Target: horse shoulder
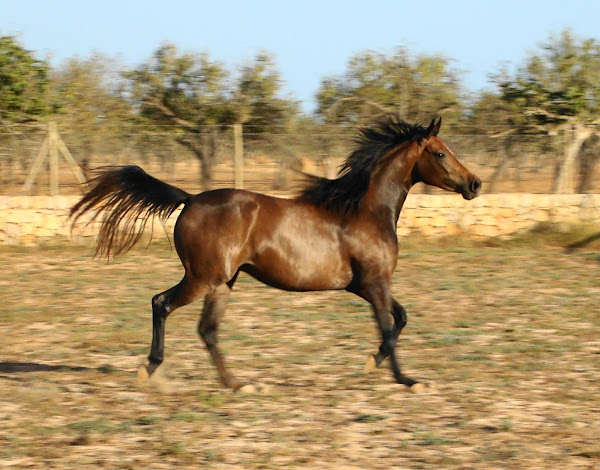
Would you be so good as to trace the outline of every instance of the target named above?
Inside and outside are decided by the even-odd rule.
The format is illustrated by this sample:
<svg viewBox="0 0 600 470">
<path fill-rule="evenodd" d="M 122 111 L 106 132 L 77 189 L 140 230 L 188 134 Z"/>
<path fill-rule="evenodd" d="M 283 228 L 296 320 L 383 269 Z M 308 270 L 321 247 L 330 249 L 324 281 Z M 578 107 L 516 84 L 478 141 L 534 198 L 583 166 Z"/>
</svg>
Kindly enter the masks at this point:
<svg viewBox="0 0 600 470">
<path fill-rule="evenodd" d="M 362 214 L 350 221 L 347 225 L 345 232 L 345 243 L 348 247 L 349 254 L 352 259 L 356 270 L 360 271 L 360 277 L 365 279 L 376 278 L 389 280 L 397 264 L 398 254 L 398 240 L 396 231 L 394 226 L 380 217 L 375 217 L 371 214 Z"/>
</svg>

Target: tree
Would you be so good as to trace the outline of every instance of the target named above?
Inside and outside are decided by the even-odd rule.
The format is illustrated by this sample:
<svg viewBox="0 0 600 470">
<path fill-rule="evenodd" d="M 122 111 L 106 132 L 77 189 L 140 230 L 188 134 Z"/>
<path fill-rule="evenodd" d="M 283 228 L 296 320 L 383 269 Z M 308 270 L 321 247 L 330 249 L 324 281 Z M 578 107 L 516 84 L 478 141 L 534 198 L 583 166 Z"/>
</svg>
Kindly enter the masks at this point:
<svg viewBox="0 0 600 470">
<path fill-rule="evenodd" d="M 1 36 L 0 41 L 0 119 L 4 124 L 35 121 L 50 111 L 50 105 L 47 98 L 49 65 L 44 61 L 35 58 L 31 52 L 27 50 L 12 36 Z"/>
<path fill-rule="evenodd" d="M 264 52 L 259 53 L 254 60 L 241 67 L 238 78 L 232 81 L 223 65 L 210 59 L 207 53 L 197 54 L 188 53 L 180 54 L 172 44 L 165 44 L 158 49 L 150 61 L 125 75 L 130 80 L 133 99 L 140 104 L 140 116 L 171 133 L 176 141 L 193 152 L 201 162 L 202 182 L 205 189 L 210 188 L 212 181 L 212 167 L 216 156 L 218 135 L 234 123 L 243 124 L 250 130 L 250 136 L 257 137 L 282 129 L 297 112 L 297 104 L 291 100 L 280 97 L 282 81 L 271 56 Z"/>
<path fill-rule="evenodd" d="M 250 129 L 250 133 L 255 134 L 275 133 L 279 129 L 283 129 L 298 112 L 297 103 L 290 99 L 281 98 L 282 81 L 275 65 L 274 59 L 267 52 L 261 52 L 250 62 L 240 67 L 240 72 L 233 95 L 237 122 Z"/>
<path fill-rule="evenodd" d="M 532 153 L 541 154 L 547 153 L 549 149 L 547 139 L 543 141 L 536 136 L 528 135 L 532 133 L 527 127 L 529 119 L 518 106 L 502 99 L 500 93 L 489 91 L 481 91 L 469 107 L 461 126 L 461 133 L 469 136 L 470 148 L 476 146 L 483 155 L 487 155 L 488 164 L 495 167 L 493 173 L 486 180 L 486 192 L 495 192 L 497 184 L 503 174 L 511 167 L 515 172 L 514 181 L 519 189 L 521 167 L 527 155 Z"/>
<path fill-rule="evenodd" d="M 217 134 L 221 125 L 234 123 L 235 115 L 230 105 L 230 98 L 227 83 L 227 72 L 221 64 L 210 59 L 207 53 L 198 54 L 180 53 L 173 44 L 164 44 L 157 50 L 149 61 L 132 71 L 125 73 L 125 77 L 130 80 L 133 99 L 139 103 L 141 117 L 171 133 L 177 142 L 192 151 L 201 163 L 202 183 L 206 190 L 212 186 L 212 167 L 215 159 Z"/>
<path fill-rule="evenodd" d="M 600 133 L 600 44 L 594 39 L 576 39 L 569 30 L 565 30 L 558 37 L 553 36 L 541 46 L 541 50 L 531 54 L 520 69 L 512 76 L 506 72 L 494 78 L 504 102 L 519 110 L 524 119 L 521 128 L 531 133 L 551 135 L 562 134 L 564 138 L 564 156 L 558 161 L 556 175 L 555 192 L 573 192 L 575 180 L 575 162 L 584 143 L 591 137 Z"/>
<path fill-rule="evenodd" d="M 443 114 L 447 122 L 456 121 L 460 116 L 461 107 L 460 89 L 457 73 L 450 68 L 450 61 L 440 55 L 411 57 L 405 49 L 399 49 L 395 55 L 388 56 L 370 51 L 363 52 L 349 59 L 347 72 L 342 77 L 329 77 L 323 80 L 317 94 L 318 112 L 327 122 L 353 124 L 363 124 L 387 114 L 397 114 L 404 119 L 411 122 L 428 121 L 434 116 Z"/>
<path fill-rule="evenodd" d="M 243 124 L 244 141 L 254 143 L 254 148 L 260 147 L 262 151 L 279 156 L 282 176 L 293 153 L 294 141 L 289 135 L 299 113 L 298 103 L 289 97 L 282 96 L 282 88 L 283 82 L 271 55 L 264 51 L 258 53 L 253 59 L 240 67 L 234 84 L 232 106 L 235 111 L 237 124 Z M 283 176 L 278 183 L 283 183 Z"/>
<path fill-rule="evenodd" d="M 66 61 L 51 74 L 50 93 L 55 110 L 53 117 L 62 129 L 68 129 L 70 135 L 75 137 L 69 145 L 88 155 L 96 151 L 101 144 L 105 147 L 112 137 L 131 133 L 130 124 L 132 120 L 132 105 L 122 97 L 124 83 L 120 75 L 120 66 L 115 61 L 95 52 L 88 58 L 73 58 Z M 113 150 L 104 147 L 102 151 Z"/>
</svg>

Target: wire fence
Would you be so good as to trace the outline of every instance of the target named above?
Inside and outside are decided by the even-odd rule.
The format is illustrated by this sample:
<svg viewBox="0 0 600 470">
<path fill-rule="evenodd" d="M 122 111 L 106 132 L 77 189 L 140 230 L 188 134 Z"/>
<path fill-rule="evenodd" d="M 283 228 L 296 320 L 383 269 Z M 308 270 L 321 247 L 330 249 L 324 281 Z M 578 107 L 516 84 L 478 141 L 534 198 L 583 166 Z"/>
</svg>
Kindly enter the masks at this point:
<svg viewBox="0 0 600 470">
<path fill-rule="evenodd" d="M 244 188 L 264 192 L 290 192 L 297 188 L 303 172 L 334 178 L 337 170 L 354 145 L 353 132 L 338 128 L 324 126 L 317 131 L 280 132 L 279 128 L 270 133 L 257 133 L 245 127 L 243 135 Z M 483 179 L 485 192 L 511 192 L 552 193 L 558 164 L 563 156 L 564 144 L 559 137 L 528 135 L 514 135 L 495 137 L 486 135 L 444 134 L 443 139 L 454 151 L 464 165 Z M 61 130 L 60 137 L 86 175 L 90 176 L 94 168 L 109 165 L 137 164 L 155 176 L 193 191 L 200 191 L 205 187 L 200 159 L 189 147 L 181 144 L 182 135 L 172 131 L 156 132 L 141 127 L 118 134 L 101 132 L 78 133 Z M 20 133 L 0 133 L 0 194 L 19 194 L 35 159 L 39 154 L 46 131 L 41 129 Z M 231 187 L 235 182 L 234 156 L 235 152 L 233 133 L 230 129 L 205 127 L 200 133 L 191 136 L 203 145 L 206 152 L 212 155 L 212 188 Z M 589 165 L 575 171 L 576 187 L 585 192 L 600 192 L 600 176 Z M 60 162 L 59 179 L 60 194 L 74 194 L 80 192 L 80 184 L 64 162 Z M 49 164 L 45 163 L 31 189 L 30 194 L 49 194 Z M 415 191 L 437 191 L 416 186 Z"/>
</svg>

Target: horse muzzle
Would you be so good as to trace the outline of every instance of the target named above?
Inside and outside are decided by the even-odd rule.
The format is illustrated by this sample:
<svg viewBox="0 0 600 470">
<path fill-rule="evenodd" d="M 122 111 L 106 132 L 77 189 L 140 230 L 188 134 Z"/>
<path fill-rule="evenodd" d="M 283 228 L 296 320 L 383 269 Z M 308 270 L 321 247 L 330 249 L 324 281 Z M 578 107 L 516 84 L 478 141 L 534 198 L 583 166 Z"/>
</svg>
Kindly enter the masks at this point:
<svg viewBox="0 0 600 470">
<path fill-rule="evenodd" d="M 462 194 L 463 198 L 467 200 L 471 200 L 475 198 L 479 195 L 482 185 L 482 181 L 478 177 L 474 175 L 470 175 L 466 184 L 461 188 L 460 193 Z"/>
</svg>

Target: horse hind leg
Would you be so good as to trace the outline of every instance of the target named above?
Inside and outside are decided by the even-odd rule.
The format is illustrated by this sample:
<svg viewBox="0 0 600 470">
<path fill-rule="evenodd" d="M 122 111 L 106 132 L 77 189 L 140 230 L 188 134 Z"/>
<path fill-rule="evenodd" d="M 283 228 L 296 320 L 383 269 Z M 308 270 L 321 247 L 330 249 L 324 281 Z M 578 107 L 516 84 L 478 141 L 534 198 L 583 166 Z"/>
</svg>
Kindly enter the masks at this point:
<svg viewBox="0 0 600 470">
<path fill-rule="evenodd" d="M 152 314 L 153 324 L 151 348 L 147 365 L 143 366 L 138 372 L 138 381 L 142 382 L 153 374 L 164 359 L 164 345 L 165 323 L 168 316 L 176 309 L 192 302 L 208 290 L 208 286 L 203 285 L 200 281 L 186 275 L 177 285 L 159 294 L 155 295 L 152 299 Z"/>
<path fill-rule="evenodd" d="M 203 340 L 210 354 L 221 381 L 224 386 L 235 390 L 239 389 L 242 385 L 227 369 L 224 358 L 218 346 L 218 331 L 219 325 L 223 317 L 235 278 L 227 284 L 222 285 L 213 291 L 205 295 L 205 300 L 201 316 L 198 325 L 198 333 Z"/>
</svg>

